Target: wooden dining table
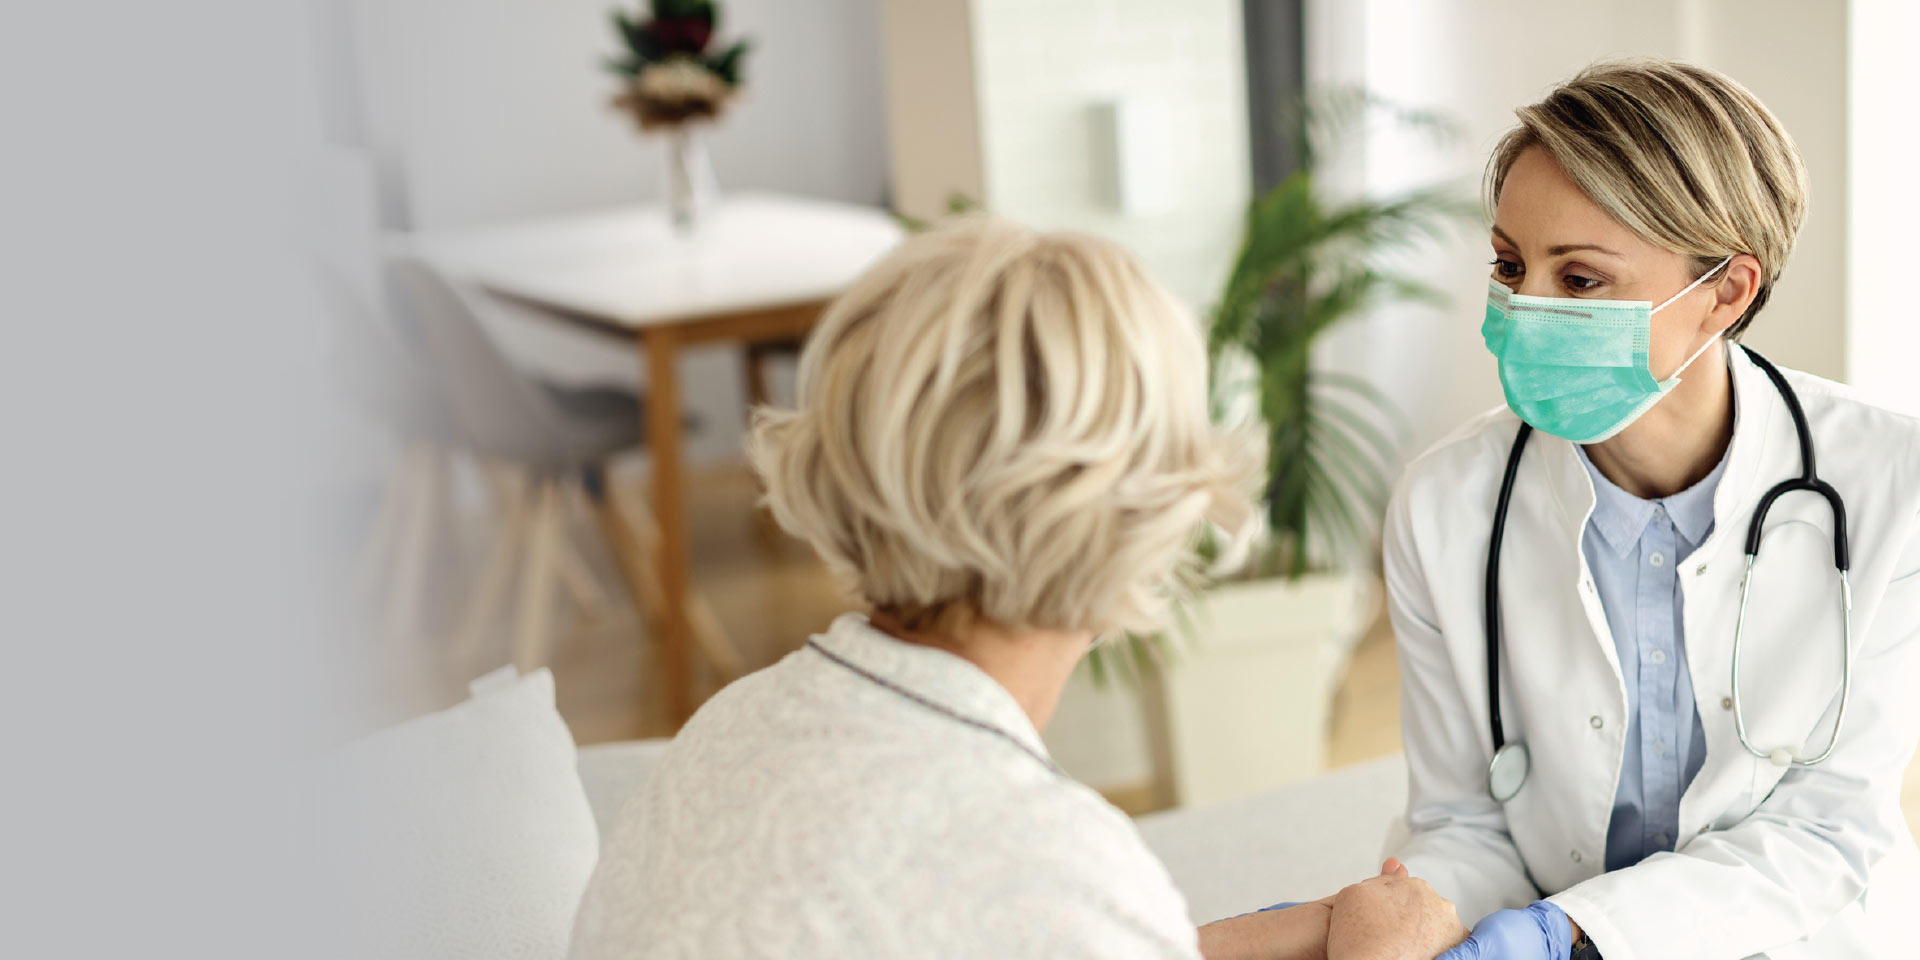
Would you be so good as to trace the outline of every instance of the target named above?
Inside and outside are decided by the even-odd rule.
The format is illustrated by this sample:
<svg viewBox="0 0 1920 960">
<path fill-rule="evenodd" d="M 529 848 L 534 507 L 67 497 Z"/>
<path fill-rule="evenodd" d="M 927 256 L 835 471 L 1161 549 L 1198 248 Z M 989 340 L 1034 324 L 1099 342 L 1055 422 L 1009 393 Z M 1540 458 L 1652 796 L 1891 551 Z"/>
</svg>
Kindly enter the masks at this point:
<svg viewBox="0 0 1920 960">
<path fill-rule="evenodd" d="M 696 635 L 690 616 L 693 599 L 684 490 L 683 401 L 678 362 L 683 348 L 723 341 L 752 345 L 795 341 L 810 332 L 826 304 L 902 238 L 896 219 L 878 208 L 774 194 L 739 194 L 723 200 L 691 236 L 676 236 L 661 204 L 636 204 L 420 236 L 411 245 L 441 270 L 547 315 L 629 340 L 636 345 L 645 382 L 644 427 L 652 465 L 652 501 L 658 525 L 658 570 L 663 590 L 658 657 L 669 714 L 677 725 L 697 707 L 691 655 Z"/>
</svg>

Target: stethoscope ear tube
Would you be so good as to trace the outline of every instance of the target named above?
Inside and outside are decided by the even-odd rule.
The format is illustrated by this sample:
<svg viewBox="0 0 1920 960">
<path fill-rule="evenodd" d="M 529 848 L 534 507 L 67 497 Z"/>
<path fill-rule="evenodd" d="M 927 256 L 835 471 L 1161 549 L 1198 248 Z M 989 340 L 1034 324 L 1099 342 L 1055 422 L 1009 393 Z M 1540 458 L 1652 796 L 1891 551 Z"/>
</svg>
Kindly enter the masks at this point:
<svg viewBox="0 0 1920 960">
<path fill-rule="evenodd" d="M 1747 348 L 1748 357 L 1770 378 L 1789 410 L 1795 426 L 1802 467 L 1802 476 L 1783 481 L 1770 488 L 1759 501 L 1748 529 L 1745 547 L 1746 558 L 1731 656 L 1731 697 L 1736 731 L 1740 744 L 1753 756 L 1770 760 L 1775 766 L 1813 766 L 1828 759 L 1838 742 L 1850 699 L 1852 668 L 1850 561 L 1845 506 L 1839 492 L 1818 477 L 1809 424 L 1797 396 L 1778 369 L 1758 353 Z M 1787 493 L 1800 491 L 1816 493 L 1826 501 L 1833 517 L 1834 563 L 1839 581 L 1843 639 L 1842 682 L 1835 722 L 1828 746 L 1816 756 L 1801 760 L 1791 748 L 1783 747 L 1764 752 L 1749 742 L 1740 692 L 1740 662 L 1747 608 L 1752 586 L 1753 573 L 1764 532 L 1765 519 L 1776 500 Z"/>
<path fill-rule="evenodd" d="M 1787 493 L 1804 491 L 1818 494 L 1827 501 L 1834 519 L 1834 567 L 1844 574 L 1849 568 L 1849 552 L 1846 531 L 1844 501 L 1830 485 L 1819 479 L 1794 478 L 1783 481 L 1771 488 L 1765 493 L 1757 506 L 1747 534 L 1745 552 L 1750 560 L 1757 555 L 1764 532 L 1764 520 L 1776 500 Z"/>
</svg>

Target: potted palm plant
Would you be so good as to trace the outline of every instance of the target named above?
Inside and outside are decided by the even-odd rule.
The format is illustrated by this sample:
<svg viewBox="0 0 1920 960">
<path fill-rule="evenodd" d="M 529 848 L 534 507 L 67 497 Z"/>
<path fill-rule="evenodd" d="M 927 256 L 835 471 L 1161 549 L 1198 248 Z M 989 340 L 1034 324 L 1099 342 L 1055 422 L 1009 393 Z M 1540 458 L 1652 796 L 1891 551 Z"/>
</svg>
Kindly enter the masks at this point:
<svg viewBox="0 0 1920 960">
<path fill-rule="evenodd" d="M 1147 708 L 1146 737 L 1162 787 L 1159 803 L 1193 804 L 1271 786 L 1322 769 L 1331 696 L 1354 644 L 1378 612 L 1377 527 L 1405 446 L 1403 419 L 1387 395 L 1362 377 L 1324 369 L 1315 363 L 1314 346 L 1331 330 L 1371 309 L 1400 301 L 1440 302 L 1436 289 L 1391 267 L 1391 255 L 1440 236 L 1475 209 L 1458 188 L 1434 187 L 1387 197 L 1330 197 L 1320 175 L 1327 150 L 1373 116 L 1443 134 L 1448 125 L 1431 115 L 1388 107 L 1359 93 L 1342 91 L 1299 108 L 1292 122 L 1295 172 L 1250 204 L 1239 252 L 1210 316 L 1209 347 L 1214 366 L 1215 414 L 1224 420 L 1255 420 L 1266 445 L 1265 528 L 1246 566 L 1176 602 L 1176 628 L 1163 636 L 1129 638 L 1099 648 L 1087 665 L 1095 687 L 1116 671 L 1134 679 Z M 1202 559 L 1211 559 L 1211 543 L 1201 543 Z"/>
</svg>

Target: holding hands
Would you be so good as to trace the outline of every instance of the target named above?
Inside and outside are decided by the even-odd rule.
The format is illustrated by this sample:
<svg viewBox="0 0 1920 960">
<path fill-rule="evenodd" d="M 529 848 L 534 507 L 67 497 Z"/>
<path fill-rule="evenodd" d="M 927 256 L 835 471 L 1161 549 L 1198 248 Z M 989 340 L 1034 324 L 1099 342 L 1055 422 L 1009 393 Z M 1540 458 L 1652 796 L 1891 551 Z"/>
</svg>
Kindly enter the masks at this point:
<svg viewBox="0 0 1920 960">
<path fill-rule="evenodd" d="M 1405 867 L 1396 860 L 1388 860 L 1379 876 L 1348 887 L 1326 901 L 1333 907 L 1326 940 L 1326 956 L 1331 960 L 1430 960 L 1460 943 L 1468 936 L 1451 903 L 1440 896 L 1424 881 L 1410 876 Z"/>
<path fill-rule="evenodd" d="M 1469 935 L 1452 905 L 1396 859 L 1388 859 L 1380 874 L 1318 901 L 1279 904 L 1258 912 L 1208 925 L 1200 929 L 1202 954 L 1210 960 L 1461 960 L 1567 960 L 1575 932 L 1565 912 L 1543 900 L 1521 910 L 1500 911 L 1482 920 Z"/>
</svg>

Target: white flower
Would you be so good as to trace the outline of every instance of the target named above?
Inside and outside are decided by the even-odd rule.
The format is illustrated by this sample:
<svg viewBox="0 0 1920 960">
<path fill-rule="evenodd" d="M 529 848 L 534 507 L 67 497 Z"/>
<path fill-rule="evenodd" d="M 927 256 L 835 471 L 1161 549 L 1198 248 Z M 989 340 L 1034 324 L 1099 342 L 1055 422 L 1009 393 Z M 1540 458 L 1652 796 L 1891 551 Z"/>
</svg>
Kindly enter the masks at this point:
<svg viewBox="0 0 1920 960">
<path fill-rule="evenodd" d="M 645 66 L 634 83 L 640 98 L 665 104 L 700 102 L 717 104 L 727 98 L 731 91 L 725 82 L 702 63 L 692 58 L 675 57 Z"/>
</svg>

